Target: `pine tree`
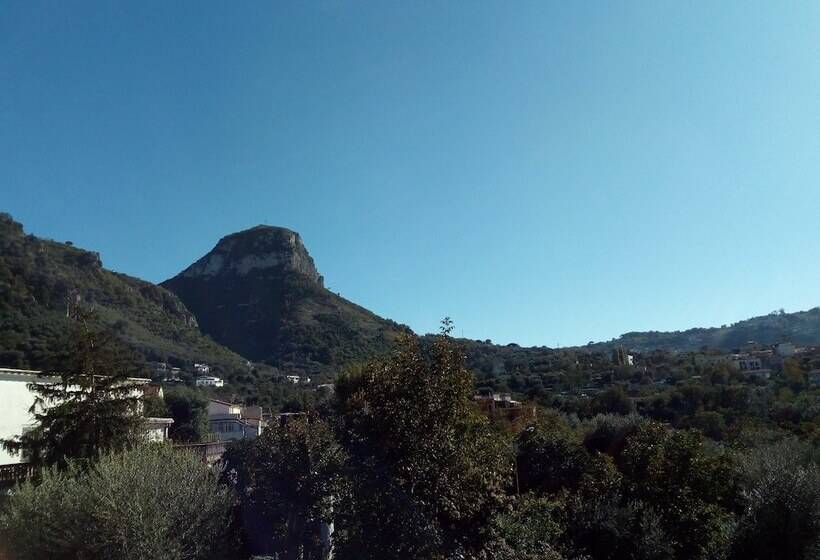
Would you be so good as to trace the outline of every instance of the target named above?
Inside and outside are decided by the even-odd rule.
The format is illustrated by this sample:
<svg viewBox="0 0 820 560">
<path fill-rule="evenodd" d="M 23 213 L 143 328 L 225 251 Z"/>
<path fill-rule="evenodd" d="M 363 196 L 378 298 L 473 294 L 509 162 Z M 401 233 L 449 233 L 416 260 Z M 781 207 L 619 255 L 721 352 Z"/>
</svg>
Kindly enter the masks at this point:
<svg viewBox="0 0 820 560">
<path fill-rule="evenodd" d="M 29 384 L 29 390 L 36 396 L 30 411 L 36 419 L 36 426 L 25 434 L 0 442 L 8 452 L 21 452 L 30 463 L 36 466 L 57 466 L 62 469 L 71 461 L 90 464 L 103 453 L 124 449 L 139 439 L 142 433 L 139 390 L 130 377 L 136 372 L 134 360 L 111 335 L 98 327 L 92 312 L 73 305 L 69 310 L 70 325 L 66 348 L 45 374 L 54 376 L 54 382 Z"/>
</svg>

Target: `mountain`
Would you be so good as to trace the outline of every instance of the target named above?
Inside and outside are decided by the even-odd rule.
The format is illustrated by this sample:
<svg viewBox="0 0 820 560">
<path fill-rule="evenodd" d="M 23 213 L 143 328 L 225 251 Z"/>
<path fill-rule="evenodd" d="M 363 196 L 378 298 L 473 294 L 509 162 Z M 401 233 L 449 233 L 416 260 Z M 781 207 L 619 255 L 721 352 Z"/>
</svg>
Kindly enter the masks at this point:
<svg viewBox="0 0 820 560">
<path fill-rule="evenodd" d="M 196 317 L 201 330 L 223 345 L 255 361 L 265 362 L 283 371 L 313 375 L 332 375 L 342 364 L 365 359 L 388 350 L 398 335 L 410 329 L 382 318 L 326 289 L 320 275 L 299 234 L 286 228 L 262 225 L 223 237 L 212 250 L 176 276 L 160 284 L 176 295 Z"/>
<path fill-rule="evenodd" d="M 710 328 L 695 328 L 683 331 L 665 332 L 630 332 L 608 342 L 589 344 L 587 348 L 597 350 L 621 346 L 636 351 L 647 351 L 656 349 L 680 351 L 696 350 L 703 347 L 728 351 L 742 347 L 750 342 L 762 345 L 772 345 L 781 342 L 790 342 L 801 345 L 820 344 L 820 306 L 809 310 L 791 313 L 780 311 L 748 319 L 726 326 Z"/>
<path fill-rule="evenodd" d="M 221 346 L 201 333 L 194 316 L 174 294 L 163 288 L 141 280 L 103 268 L 99 254 L 74 247 L 70 242 L 62 243 L 25 234 L 23 227 L 7 214 L 0 214 L 0 367 L 25 368 L 45 368 L 67 325 L 66 312 L 67 301 L 81 301 L 94 310 L 98 320 L 145 360 L 171 361 L 181 366 L 191 366 L 193 362 L 207 362 L 220 374 L 247 372 L 246 360 L 236 353 Z"/>
</svg>

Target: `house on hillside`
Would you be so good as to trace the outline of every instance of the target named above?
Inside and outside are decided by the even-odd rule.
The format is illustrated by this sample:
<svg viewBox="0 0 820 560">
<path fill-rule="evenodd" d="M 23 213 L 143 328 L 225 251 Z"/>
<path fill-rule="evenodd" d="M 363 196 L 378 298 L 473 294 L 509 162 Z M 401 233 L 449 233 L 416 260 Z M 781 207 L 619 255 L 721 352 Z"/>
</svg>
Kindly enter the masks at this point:
<svg viewBox="0 0 820 560">
<path fill-rule="evenodd" d="M 147 440 L 153 442 L 163 442 L 169 440 L 169 430 L 174 421 L 172 418 L 164 418 L 153 417 L 145 419 L 145 427 Z"/>
<path fill-rule="evenodd" d="M 482 412 L 486 415 L 492 418 L 502 417 L 512 421 L 523 416 L 530 415 L 535 416 L 535 406 L 526 406 L 521 402 L 513 399 L 509 393 L 481 393 L 474 396 L 474 401 Z"/>
<path fill-rule="evenodd" d="M 258 406 L 244 406 L 215 399 L 209 399 L 207 409 L 209 430 L 220 441 L 246 439 L 252 439 L 260 436 L 264 425 L 262 414 L 262 408 Z"/>
<path fill-rule="evenodd" d="M 775 353 L 782 358 L 791 357 L 795 355 L 796 351 L 795 344 L 788 342 L 783 342 L 775 345 Z"/>
<path fill-rule="evenodd" d="M 195 384 L 198 387 L 224 387 L 224 381 L 220 378 L 215 376 L 207 375 L 196 377 Z"/>
<path fill-rule="evenodd" d="M 147 384 L 140 387 L 144 398 L 155 398 L 164 399 L 164 393 L 163 389 L 161 385 L 151 384 Z"/>
<path fill-rule="evenodd" d="M 35 419 L 30 410 L 35 401 L 36 395 L 28 387 L 33 384 L 48 384 L 60 381 L 58 377 L 38 371 L 0 368 L 0 439 L 11 439 L 22 434 L 29 429 L 35 426 Z M 163 441 L 167 439 L 168 429 L 173 419 L 152 418 L 147 421 L 146 437 L 153 441 Z M 21 462 L 22 458 L 18 455 L 14 455 L 0 448 L 0 465 L 7 465 Z M 143 397 L 143 389 L 151 380 L 141 378 L 133 378 L 129 380 L 138 387 L 134 396 Z"/>
</svg>

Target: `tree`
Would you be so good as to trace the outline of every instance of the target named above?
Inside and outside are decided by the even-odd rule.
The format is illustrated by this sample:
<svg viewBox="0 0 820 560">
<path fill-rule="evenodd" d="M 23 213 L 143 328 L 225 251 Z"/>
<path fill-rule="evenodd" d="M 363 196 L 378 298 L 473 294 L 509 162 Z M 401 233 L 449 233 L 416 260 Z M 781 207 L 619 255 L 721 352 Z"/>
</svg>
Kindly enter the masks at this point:
<svg viewBox="0 0 820 560">
<path fill-rule="evenodd" d="M 86 560 L 208 560 L 221 557 L 220 552 L 235 545 L 232 533 L 233 496 L 227 487 L 218 483 L 211 470 L 193 455 L 162 444 L 143 444 L 126 452 L 103 455 L 89 472 L 76 463 L 71 461 L 65 470 L 47 469 L 38 485 L 27 482 L 17 487 L 0 518 L 0 540 L 10 543 L 18 560 L 71 560 L 79 558 Z"/>
<path fill-rule="evenodd" d="M 790 357 L 784 360 L 783 367 L 783 378 L 786 384 L 793 390 L 798 392 L 804 389 L 807 384 L 807 377 L 806 372 L 802 370 L 798 361 Z"/>
<path fill-rule="evenodd" d="M 691 426 L 699 430 L 705 435 L 716 440 L 724 439 L 726 428 L 724 417 L 721 413 L 714 411 L 700 411 L 691 420 Z"/>
<path fill-rule="evenodd" d="M 174 421 L 171 427 L 170 436 L 174 441 L 183 442 L 201 442 L 208 432 L 207 413 L 207 401 L 203 395 L 189 387 L 166 388 L 164 402 Z"/>
<path fill-rule="evenodd" d="M 622 387 L 614 386 L 597 395 L 593 400 L 592 407 L 593 414 L 605 414 L 609 413 L 614 414 L 628 415 L 634 411 L 634 405 Z"/>
<path fill-rule="evenodd" d="M 38 422 L 33 430 L 14 439 L 2 441 L 3 448 L 11 452 L 22 452 L 32 464 L 64 468 L 72 460 L 79 464 L 88 464 L 104 453 L 123 449 L 142 438 L 142 423 L 138 388 L 129 378 L 138 372 L 134 367 L 135 360 L 115 340 L 111 335 L 96 326 L 93 313 L 73 306 L 70 311 L 71 322 L 68 343 L 48 373 L 55 376 L 55 382 L 30 384 L 29 389 L 36 397 L 30 411 Z"/>
<path fill-rule="evenodd" d="M 479 414 L 472 401 L 474 379 L 466 368 L 463 352 L 450 338 L 451 323 L 445 319 L 442 333 L 425 352 L 416 339 L 405 338 L 391 358 L 372 362 L 345 376 L 337 384 L 337 408 L 340 440 L 349 454 L 348 468 L 351 473 L 349 491 L 341 497 L 337 517 L 337 558 L 344 559 L 439 558 L 481 549 L 485 541 L 484 528 L 503 502 L 512 474 L 511 445 L 492 429 L 488 419 Z"/>
<path fill-rule="evenodd" d="M 693 431 L 674 430 L 654 422 L 644 422 L 628 438 L 624 448 L 615 460 L 624 478 L 624 496 L 629 501 L 640 501 L 656 511 L 659 524 L 665 532 L 675 559 L 710 559 L 723 558 L 728 552 L 734 513 L 741 509 L 740 477 L 735 462 L 724 452 L 708 449 L 702 435 Z"/>
<path fill-rule="evenodd" d="M 275 554 L 284 560 L 300 558 L 310 560 L 323 558 L 323 544 L 320 538 L 321 523 L 331 523 L 333 498 L 340 492 L 343 457 L 341 449 L 335 442 L 331 428 L 319 418 L 303 416 L 291 419 L 283 426 L 268 427 L 259 438 L 251 442 L 240 442 L 226 452 L 223 478 L 232 484 L 242 498 L 243 523 L 251 552 Z"/>
<path fill-rule="evenodd" d="M 773 558 L 787 558 L 797 560 L 805 560 L 817 558 L 820 551 L 820 472 L 814 458 L 805 458 L 805 454 L 795 442 L 785 441 L 750 452 L 745 462 L 746 488 L 744 493 L 745 506 L 734 541 L 731 559 L 736 560 L 761 560 Z"/>
<path fill-rule="evenodd" d="M 579 484 L 581 477 L 589 467 L 591 460 L 579 437 L 561 417 L 551 413 L 541 418 L 518 435 L 517 448 L 517 465 L 521 492 L 536 491 L 540 494 L 547 493 L 555 493 L 562 489 L 574 489 Z"/>
</svg>

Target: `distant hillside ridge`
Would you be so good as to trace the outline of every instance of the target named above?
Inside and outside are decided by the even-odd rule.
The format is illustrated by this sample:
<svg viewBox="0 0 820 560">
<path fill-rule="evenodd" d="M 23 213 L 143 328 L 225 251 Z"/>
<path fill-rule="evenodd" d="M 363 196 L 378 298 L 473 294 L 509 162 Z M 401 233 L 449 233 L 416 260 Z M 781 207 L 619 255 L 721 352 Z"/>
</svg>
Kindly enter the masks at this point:
<svg viewBox="0 0 820 560">
<path fill-rule="evenodd" d="M 331 377 L 345 364 L 366 359 L 389 350 L 397 336 L 410 328 L 383 318 L 327 290 L 313 260 L 298 233 L 285 228 L 261 225 L 222 237 L 213 249 L 177 275 L 160 284 L 176 295 L 195 316 L 202 331 L 221 344 L 255 361 L 264 362 L 281 370 L 308 375 L 324 374 Z"/>
<path fill-rule="evenodd" d="M 620 346 L 636 351 L 666 350 L 679 351 L 692 351 L 705 347 L 711 349 L 729 351 L 740 348 L 751 342 L 762 345 L 771 345 L 783 342 L 789 342 L 799 345 L 811 345 L 820 344 L 820 306 L 809 310 L 789 313 L 780 311 L 744 320 L 730 325 L 711 328 L 694 328 L 682 331 L 664 332 L 655 331 L 626 333 L 615 339 L 609 341 L 587 345 L 588 349 L 597 350 Z"/>
<path fill-rule="evenodd" d="M 7 214 L 0 214 L 0 366 L 39 369 L 47 366 L 50 357 L 67 327 L 66 310 L 67 301 L 81 302 L 93 309 L 98 320 L 145 361 L 169 361 L 181 363 L 208 362 L 216 373 L 223 375 L 248 370 L 245 358 L 221 346 L 200 332 L 195 317 L 173 293 L 157 285 L 105 269 L 98 254 L 75 247 L 69 242 L 63 243 L 26 234 L 22 225 Z"/>
</svg>

